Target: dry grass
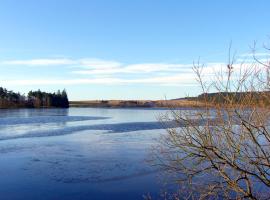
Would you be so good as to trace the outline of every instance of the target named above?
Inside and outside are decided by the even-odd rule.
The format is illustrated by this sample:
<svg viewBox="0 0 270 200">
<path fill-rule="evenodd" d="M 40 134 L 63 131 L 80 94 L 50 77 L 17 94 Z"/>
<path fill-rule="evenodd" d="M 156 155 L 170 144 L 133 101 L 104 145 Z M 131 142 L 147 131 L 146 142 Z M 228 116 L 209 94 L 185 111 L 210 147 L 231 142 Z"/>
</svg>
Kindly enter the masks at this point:
<svg viewBox="0 0 270 200">
<path fill-rule="evenodd" d="M 157 101 L 149 100 L 100 100 L 80 101 L 71 101 L 70 103 L 70 107 L 160 107 L 167 108 L 174 107 L 172 108 L 179 107 L 202 107 L 206 105 L 204 103 L 199 101 L 193 100 L 179 99 L 181 100 L 155 100 Z"/>
</svg>

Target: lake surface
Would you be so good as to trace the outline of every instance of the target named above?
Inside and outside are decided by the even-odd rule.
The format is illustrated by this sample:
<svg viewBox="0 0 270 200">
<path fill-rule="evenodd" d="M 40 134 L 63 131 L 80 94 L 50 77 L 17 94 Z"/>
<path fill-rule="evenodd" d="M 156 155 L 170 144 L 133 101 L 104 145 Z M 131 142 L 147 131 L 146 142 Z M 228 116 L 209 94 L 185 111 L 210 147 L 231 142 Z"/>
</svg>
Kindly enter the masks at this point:
<svg viewBox="0 0 270 200">
<path fill-rule="evenodd" d="M 71 108 L 69 109 L 36 109 L 0 110 L 0 199 L 7 199 L 119 199 L 131 200 L 143 199 L 144 194 L 150 193 L 154 196 L 159 194 L 163 184 L 158 177 L 159 173 L 146 162 L 149 157 L 151 147 L 161 135 L 166 133 L 157 119 L 161 114 L 165 114 L 169 110 L 159 109 L 118 109 L 96 108 Z"/>
</svg>

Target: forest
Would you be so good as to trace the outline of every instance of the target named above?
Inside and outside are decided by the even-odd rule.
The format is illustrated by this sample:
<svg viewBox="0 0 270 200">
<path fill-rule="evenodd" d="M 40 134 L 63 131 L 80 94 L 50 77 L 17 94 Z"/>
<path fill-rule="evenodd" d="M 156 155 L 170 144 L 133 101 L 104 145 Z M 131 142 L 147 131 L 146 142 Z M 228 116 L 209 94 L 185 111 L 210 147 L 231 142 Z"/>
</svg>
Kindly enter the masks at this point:
<svg viewBox="0 0 270 200">
<path fill-rule="evenodd" d="M 0 87 L 0 108 L 68 108 L 69 106 L 68 96 L 65 89 L 61 92 L 59 89 L 56 93 L 51 93 L 43 92 L 39 90 L 35 91 L 30 91 L 26 97 L 26 95 L 7 90 L 6 88 Z"/>
</svg>

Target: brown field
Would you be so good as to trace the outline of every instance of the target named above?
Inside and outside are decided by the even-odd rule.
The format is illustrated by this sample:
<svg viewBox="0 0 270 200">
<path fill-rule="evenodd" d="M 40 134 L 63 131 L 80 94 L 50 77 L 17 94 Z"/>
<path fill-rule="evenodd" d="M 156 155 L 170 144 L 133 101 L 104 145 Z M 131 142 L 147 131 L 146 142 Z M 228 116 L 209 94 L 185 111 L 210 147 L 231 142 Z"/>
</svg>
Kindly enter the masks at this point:
<svg viewBox="0 0 270 200">
<path fill-rule="evenodd" d="M 166 108 L 173 107 L 203 107 L 204 105 L 202 102 L 194 100 L 178 99 L 180 100 L 99 100 L 79 101 L 70 101 L 70 107 L 168 107 Z"/>
</svg>

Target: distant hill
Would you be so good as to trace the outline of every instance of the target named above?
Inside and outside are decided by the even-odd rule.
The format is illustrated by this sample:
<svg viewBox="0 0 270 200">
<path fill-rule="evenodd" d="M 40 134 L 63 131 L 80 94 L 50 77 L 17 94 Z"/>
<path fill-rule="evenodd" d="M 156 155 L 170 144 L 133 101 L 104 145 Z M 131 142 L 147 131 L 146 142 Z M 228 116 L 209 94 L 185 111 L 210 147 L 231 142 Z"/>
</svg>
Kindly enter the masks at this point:
<svg viewBox="0 0 270 200">
<path fill-rule="evenodd" d="M 244 101 L 247 103 L 259 103 L 270 104 L 270 91 L 261 91 L 259 92 L 228 92 L 212 93 L 208 93 L 202 94 L 196 97 L 197 100 L 200 101 L 206 100 L 207 101 L 215 103 L 228 103 L 229 100 L 232 103 L 236 103 L 236 104 L 241 102 Z"/>
<path fill-rule="evenodd" d="M 228 100 L 236 104 L 241 102 L 242 100 L 249 101 L 249 103 L 257 103 L 261 102 L 270 104 L 270 92 L 266 91 L 267 92 L 242 92 L 232 93 L 234 92 L 228 93 L 209 93 L 201 94 L 196 97 L 187 97 L 168 100 L 100 100 L 78 101 L 69 101 L 71 107 L 103 107 L 118 108 L 116 107 L 125 108 L 131 108 L 135 107 L 148 108 L 152 108 L 158 107 L 165 108 L 188 107 L 205 107 L 205 99 L 208 106 L 214 106 L 218 103 L 227 103 Z"/>
</svg>

